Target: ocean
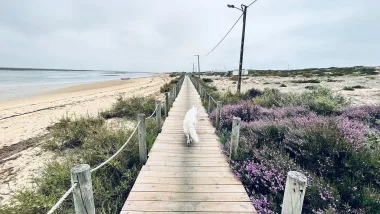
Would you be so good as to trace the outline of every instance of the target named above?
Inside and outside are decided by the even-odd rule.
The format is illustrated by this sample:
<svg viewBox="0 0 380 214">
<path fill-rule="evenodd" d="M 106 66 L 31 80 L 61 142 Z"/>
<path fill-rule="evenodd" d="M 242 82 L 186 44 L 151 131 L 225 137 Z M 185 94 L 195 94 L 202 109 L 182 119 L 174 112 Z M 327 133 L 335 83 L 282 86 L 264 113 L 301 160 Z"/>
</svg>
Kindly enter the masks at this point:
<svg viewBox="0 0 380 214">
<path fill-rule="evenodd" d="M 54 90 L 70 86 L 86 83 L 98 82 L 112 80 L 119 80 L 126 77 L 135 78 L 153 76 L 154 73 L 131 72 L 123 71 L 83 71 L 61 70 L 0 70 L 0 100 L 6 100 L 18 98 L 27 97 L 31 95 L 40 94 L 47 91 Z"/>
</svg>

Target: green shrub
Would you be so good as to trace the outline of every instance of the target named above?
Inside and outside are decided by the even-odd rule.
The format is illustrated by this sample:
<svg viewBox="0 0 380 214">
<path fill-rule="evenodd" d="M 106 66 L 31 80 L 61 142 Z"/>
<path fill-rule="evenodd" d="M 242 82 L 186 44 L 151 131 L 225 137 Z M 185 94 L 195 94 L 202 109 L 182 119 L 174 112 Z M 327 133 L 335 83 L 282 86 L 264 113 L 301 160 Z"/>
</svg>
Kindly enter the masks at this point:
<svg viewBox="0 0 380 214">
<path fill-rule="evenodd" d="M 132 130 L 119 130 L 117 131 L 109 130 L 104 126 L 98 125 L 103 119 L 95 118 L 81 118 L 79 119 L 65 119 L 59 124 L 52 127 L 51 131 L 57 134 L 52 140 L 57 144 L 63 139 L 72 140 L 68 137 L 67 130 L 73 131 L 74 127 L 79 127 L 85 133 L 90 133 L 92 134 L 79 135 L 82 142 L 81 145 L 73 145 L 70 149 L 65 151 L 66 159 L 60 162 L 56 161 L 49 163 L 45 166 L 42 175 L 33 180 L 38 188 L 22 190 L 16 192 L 12 199 L 15 203 L 1 207 L 0 214 L 15 214 L 46 213 L 58 200 L 71 185 L 70 176 L 70 170 L 73 165 L 83 163 L 89 164 L 93 168 L 106 160 L 118 150 L 127 140 L 132 133 Z M 121 153 L 110 162 L 96 171 L 92 173 L 92 182 L 94 193 L 94 199 L 96 210 L 100 213 L 119 213 L 132 187 L 141 167 L 139 163 L 138 138 L 136 132 L 131 140 Z M 148 149 L 150 149 L 157 135 L 156 128 L 156 124 L 154 118 L 146 119 L 147 131 L 147 141 Z M 57 213 L 74 213 L 72 196 L 69 196 L 58 209 Z M 73 124 L 93 124 L 90 126 L 76 126 Z M 63 136 L 58 136 L 60 132 Z M 63 142 L 64 145 L 69 142 Z"/>
<path fill-rule="evenodd" d="M 162 93 L 169 92 L 173 89 L 173 86 L 185 75 L 182 75 L 178 77 L 174 79 L 172 79 L 169 83 L 165 83 L 160 89 L 161 94 Z"/>
<path fill-rule="evenodd" d="M 351 86 L 346 86 L 342 89 L 344 90 L 349 91 L 354 91 L 355 89 Z"/>
<path fill-rule="evenodd" d="M 257 97 L 253 99 L 253 103 L 261 105 L 264 107 L 274 107 L 297 106 L 301 105 L 306 106 L 310 109 L 320 114 L 328 115 L 329 114 L 339 113 L 342 112 L 344 107 L 349 104 L 343 96 L 338 94 L 334 94 L 331 90 L 324 88 L 318 88 L 318 89 L 301 93 L 282 93 L 276 89 L 265 89 L 262 95 Z"/>
<path fill-rule="evenodd" d="M 315 86 L 305 86 L 305 89 L 314 90 L 318 88 Z"/>
<path fill-rule="evenodd" d="M 203 82 L 208 83 L 214 82 L 213 81 L 213 80 L 209 78 L 202 78 Z"/>
<path fill-rule="evenodd" d="M 61 149 L 77 147 L 82 145 L 85 138 L 96 133 L 104 124 L 104 119 L 99 117 L 94 118 L 92 117 L 82 117 L 75 119 L 71 119 L 67 117 L 64 117 L 59 120 L 60 121 L 49 128 L 51 134 L 54 139 L 54 141 L 49 140 L 47 144 L 44 145 L 45 148 L 50 148 L 54 150 L 57 149 L 61 150 Z"/>
<path fill-rule="evenodd" d="M 290 82 L 295 83 L 320 83 L 320 80 L 314 79 L 309 79 L 307 80 L 293 80 Z"/>
<path fill-rule="evenodd" d="M 151 97 L 150 98 L 142 97 L 137 97 L 125 98 L 121 96 L 117 98 L 117 102 L 113 105 L 111 109 L 100 113 L 101 116 L 105 118 L 122 117 L 135 120 L 138 117 L 136 116 L 140 113 L 144 113 L 147 117 L 148 116 L 155 110 L 155 99 Z"/>
</svg>

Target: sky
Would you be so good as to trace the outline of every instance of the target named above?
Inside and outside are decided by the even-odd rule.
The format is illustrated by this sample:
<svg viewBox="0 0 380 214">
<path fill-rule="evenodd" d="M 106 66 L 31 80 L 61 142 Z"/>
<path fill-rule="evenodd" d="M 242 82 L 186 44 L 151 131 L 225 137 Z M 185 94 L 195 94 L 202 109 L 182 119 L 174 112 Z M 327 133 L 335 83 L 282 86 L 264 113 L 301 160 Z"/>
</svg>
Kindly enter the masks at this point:
<svg viewBox="0 0 380 214">
<path fill-rule="evenodd" d="M 191 71 L 193 62 L 197 61 L 195 54 L 199 54 L 201 71 L 219 69 L 238 69 L 242 28 L 242 19 L 235 27 L 222 43 L 209 55 L 204 57 L 221 39 L 241 15 L 241 11 L 225 6 L 231 3 L 238 7 L 242 4 L 249 5 L 253 0 L 193 0 L 189 1 L 171 0 L 118 1 L 114 0 L 44 0 L 24 0 L 12 1 L 0 0 L 0 67 L 23 67 L 122 70 L 149 72 L 162 72 Z M 289 64 L 291 69 L 315 67 L 339 67 L 360 65 L 371 66 L 380 66 L 380 0 L 259 0 L 248 8 L 247 13 L 243 69 L 287 69 Z"/>
</svg>

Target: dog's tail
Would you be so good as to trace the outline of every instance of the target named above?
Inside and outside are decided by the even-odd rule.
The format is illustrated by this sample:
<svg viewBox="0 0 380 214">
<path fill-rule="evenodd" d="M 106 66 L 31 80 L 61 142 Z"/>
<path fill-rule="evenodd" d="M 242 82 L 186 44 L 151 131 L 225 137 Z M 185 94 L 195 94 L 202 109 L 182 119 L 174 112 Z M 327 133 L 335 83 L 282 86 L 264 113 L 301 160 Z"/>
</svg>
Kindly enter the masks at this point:
<svg viewBox="0 0 380 214">
<path fill-rule="evenodd" d="M 199 139 L 194 126 L 188 128 L 190 136 L 195 143 L 198 143 L 199 141 Z"/>
</svg>

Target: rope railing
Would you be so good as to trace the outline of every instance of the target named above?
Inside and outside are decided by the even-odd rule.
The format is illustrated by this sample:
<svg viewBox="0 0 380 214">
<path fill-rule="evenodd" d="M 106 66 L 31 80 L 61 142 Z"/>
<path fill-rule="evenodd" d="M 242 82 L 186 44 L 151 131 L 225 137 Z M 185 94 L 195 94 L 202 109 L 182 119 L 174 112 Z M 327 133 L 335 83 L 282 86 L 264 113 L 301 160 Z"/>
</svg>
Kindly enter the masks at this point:
<svg viewBox="0 0 380 214">
<path fill-rule="evenodd" d="M 139 115 L 139 118 L 143 117 L 143 124 L 142 124 L 145 128 L 141 128 L 142 134 L 146 136 L 146 129 L 145 120 L 151 118 L 156 114 L 157 120 L 157 126 L 159 126 L 159 131 L 161 127 L 161 104 L 163 103 L 166 107 L 168 112 L 169 106 L 166 106 L 167 102 L 166 103 L 167 95 L 165 95 L 163 100 L 156 102 L 156 108 L 150 116 L 146 118 L 142 115 Z M 94 172 L 102 167 L 108 163 L 118 155 L 126 146 L 132 138 L 138 129 L 140 136 L 140 128 L 142 120 L 140 119 L 137 123 L 133 131 L 125 143 L 121 146 L 119 150 L 105 161 L 87 172 L 90 174 Z M 46 214 L 51 214 L 55 212 L 64 201 L 74 190 L 79 185 L 78 182 L 73 182 L 74 184 L 68 189 L 51 209 Z M 183 76 L 178 82 L 169 93 L 173 98 L 172 102 L 174 102 L 175 97 L 177 96 L 183 82 L 184 78 Z M 95 210 L 92 193 L 92 185 L 89 191 L 88 189 L 86 190 L 91 192 L 90 202 L 92 199 L 92 209 Z M 145 139 L 139 137 L 139 147 L 141 147 L 142 143 L 144 144 L 141 139 Z M 142 150 L 138 150 L 140 151 L 140 162 L 141 162 L 141 158 L 144 154 L 141 154 Z M 81 199 L 82 203 L 87 200 Z M 91 184 L 91 175 L 89 178 Z M 159 110 L 159 114 L 157 114 L 157 110 Z M 75 201 L 75 194 L 74 196 L 74 203 Z M 76 202 L 74 205 L 77 206 Z M 144 148 L 146 149 L 146 144 Z M 147 156 L 146 152 L 145 156 Z M 77 207 L 74 208 L 77 209 Z M 83 172 L 78 172 L 81 173 Z"/>
<path fill-rule="evenodd" d="M 139 125 L 141 121 L 138 121 L 138 122 L 132 133 L 124 145 L 114 154 L 108 159 L 102 163 L 100 164 L 96 167 L 90 170 L 91 173 L 97 170 L 109 162 L 120 153 L 129 142 L 137 130 Z"/>
<path fill-rule="evenodd" d="M 77 185 L 77 183 L 73 184 L 75 185 L 72 185 L 70 189 L 66 191 L 66 192 L 58 201 L 48 212 L 47 214 L 51 214 L 59 208 L 59 207 L 68 196 L 73 190 Z"/>
</svg>

